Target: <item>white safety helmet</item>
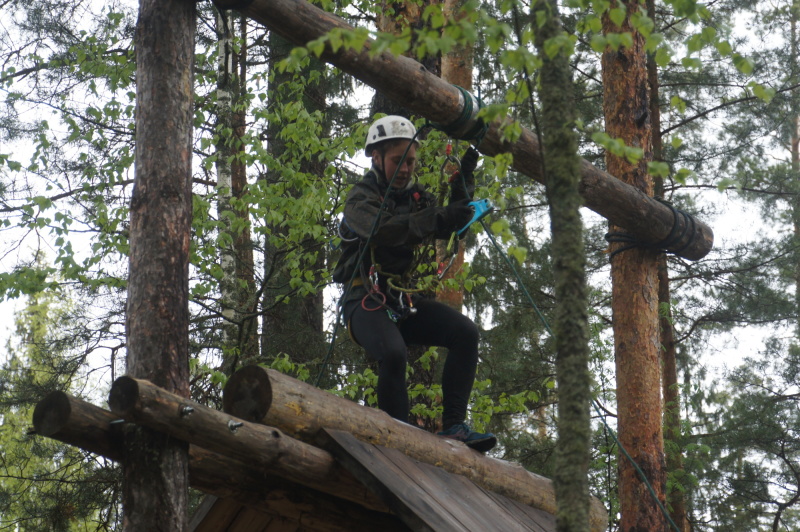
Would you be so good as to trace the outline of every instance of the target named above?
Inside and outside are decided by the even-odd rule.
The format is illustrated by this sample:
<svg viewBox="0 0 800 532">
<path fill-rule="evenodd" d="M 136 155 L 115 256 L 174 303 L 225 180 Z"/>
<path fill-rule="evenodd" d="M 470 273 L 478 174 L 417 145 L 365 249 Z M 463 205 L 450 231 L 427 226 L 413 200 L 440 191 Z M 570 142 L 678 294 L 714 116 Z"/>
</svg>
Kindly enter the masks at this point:
<svg viewBox="0 0 800 532">
<path fill-rule="evenodd" d="M 416 130 L 412 122 L 404 117 L 395 115 L 390 115 L 378 119 L 371 125 L 368 131 L 365 147 L 365 152 L 366 156 L 371 157 L 376 144 L 389 140 L 400 139 L 412 140 L 419 146 L 419 142 L 415 139 Z"/>
</svg>

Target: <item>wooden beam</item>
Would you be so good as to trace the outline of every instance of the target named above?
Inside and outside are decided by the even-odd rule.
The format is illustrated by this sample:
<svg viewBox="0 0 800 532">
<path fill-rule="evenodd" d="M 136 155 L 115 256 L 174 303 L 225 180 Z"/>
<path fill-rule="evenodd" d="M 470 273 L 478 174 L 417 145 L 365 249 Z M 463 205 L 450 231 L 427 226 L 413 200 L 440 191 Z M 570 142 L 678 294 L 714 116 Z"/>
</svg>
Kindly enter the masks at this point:
<svg viewBox="0 0 800 532">
<path fill-rule="evenodd" d="M 556 511 L 554 488 L 550 480 L 530 472 L 519 465 L 484 456 L 461 443 L 439 437 L 408 424 L 393 419 L 385 413 L 336 396 L 275 371 L 257 366 L 247 366 L 234 374 L 229 380 L 223 395 L 223 409 L 234 416 L 247 420 L 273 426 L 301 440 L 316 443 L 319 431 L 324 428 L 345 431 L 364 441 L 386 447 L 398 449 L 418 461 L 438 466 L 451 473 L 462 475 L 485 488 L 552 514 Z M 592 497 L 590 518 L 592 530 L 600 532 L 607 527 L 607 513 L 601 502 Z"/>
<path fill-rule="evenodd" d="M 393 532 L 407 529 L 384 505 L 379 509 L 369 509 L 360 501 L 356 503 L 344 499 L 349 493 L 339 493 L 333 496 L 301 485 L 254 466 L 251 458 L 244 462 L 194 445 L 189 445 L 189 480 L 191 486 L 215 497 L 234 500 L 244 505 L 288 519 L 301 522 L 311 530 L 323 532 L 348 532 L 352 530 L 368 530 L 373 528 Z M 116 414 L 61 392 L 53 392 L 37 404 L 32 418 L 36 434 L 58 440 L 116 461 L 121 461 L 124 450 L 122 439 L 122 419 Z"/>
<path fill-rule="evenodd" d="M 114 381 L 109 396 L 109 404 L 111 411 L 124 419 L 250 465 L 251 467 L 314 489 L 356 502 L 368 508 L 386 511 L 386 506 L 357 480 L 337 463 L 331 454 L 323 450 L 285 435 L 278 429 L 245 421 L 169 392 L 146 381 L 124 376 Z"/>
<path fill-rule="evenodd" d="M 698 220 L 680 216 L 670 207 L 654 199 L 583 160 L 580 190 L 585 206 L 609 220 L 643 242 L 654 243 L 675 238 L 668 250 L 687 259 L 696 260 L 705 256 L 713 246 L 713 232 L 707 225 Z M 466 101 L 460 90 L 426 70 L 420 63 L 409 58 L 385 52 L 373 57 L 369 52 L 373 41 L 368 40 L 363 51 L 355 51 L 340 47 L 336 52 L 326 45 L 321 58 L 357 78 L 410 110 L 434 123 L 451 124 L 460 117 Z M 335 29 L 348 31 L 355 29 L 338 17 L 316 7 L 304 0 L 255 0 L 243 3 L 238 0 L 216 0 L 215 4 L 221 8 L 241 9 L 243 13 L 296 45 L 303 46 Z M 492 156 L 501 153 L 513 153 L 513 168 L 540 183 L 544 183 L 540 145 L 535 134 L 524 127 L 519 139 L 513 143 L 503 140 L 501 119 L 496 119 L 490 126 L 478 148 L 482 153 Z M 465 129 L 475 123 L 474 117 Z"/>
</svg>

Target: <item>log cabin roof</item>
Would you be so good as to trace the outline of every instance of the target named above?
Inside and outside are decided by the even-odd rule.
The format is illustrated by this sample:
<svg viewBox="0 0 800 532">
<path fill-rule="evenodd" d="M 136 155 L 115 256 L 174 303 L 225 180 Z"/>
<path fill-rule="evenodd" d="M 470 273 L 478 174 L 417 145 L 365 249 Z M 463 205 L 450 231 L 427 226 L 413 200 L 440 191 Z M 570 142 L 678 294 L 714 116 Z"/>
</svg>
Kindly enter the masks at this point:
<svg viewBox="0 0 800 532">
<path fill-rule="evenodd" d="M 191 522 L 195 531 L 303 531 L 326 532 L 424 530 L 554 530 L 555 497 L 552 482 L 512 463 L 480 454 L 462 444 L 393 420 L 384 413 L 341 398 L 272 370 L 254 366 L 236 372 L 226 386 L 222 412 L 171 393 L 144 380 L 122 377 L 115 381 L 109 396 L 110 411 L 57 391 L 49 395 L 36 406 L 33 419 L 36 432 L 118 461 L 123 457 L 121 433 L 124 425 L 137 424 L 189 443 L 189 485 L 213 497 L 205 500 Z M 592 531 L 604 530 L 607 519 L 605 509 L 597 498 L 590 499 L 590 522 Z"/>
<path fill-rule="evenodd" d="M 385 502 L 392 512 L 393 522 L 389 525 L 391 529 L 425 531 L 460 531 L 487 530 L 548 532 L 555 530 L 555 519 L 553 515 L 484 489 L 462 476 L 448 473 L 437 467 L 414 460 L 397 450 L 360 441 L 346 432 L 325 430 L 325 447 L 353 474 Z M 203 502 L 193 517 L 190 530 L 194 532 L 242 532 L 247 531 L 266 532 L 318 530 L 303 522 L 304 513 L 297 510 L 297 518 L 264 509 L 251 508 L 236 501 L 208 496 Z M 363 523 L 367 530 L 385 530 L 387 524 L 385 519 L 380 529 L 376 521 Z M 340 522 L 343 529 L 356 530 L 353 523 Z"/>
</svg>

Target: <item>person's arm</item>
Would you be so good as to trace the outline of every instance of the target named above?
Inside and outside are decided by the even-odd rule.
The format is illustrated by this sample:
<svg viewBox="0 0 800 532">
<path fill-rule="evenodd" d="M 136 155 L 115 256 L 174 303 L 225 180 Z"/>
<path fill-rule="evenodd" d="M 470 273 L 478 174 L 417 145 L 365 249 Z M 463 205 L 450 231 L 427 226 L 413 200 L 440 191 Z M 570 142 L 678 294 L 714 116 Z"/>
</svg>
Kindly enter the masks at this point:
<svg viewBox="0 0 800 532">
<path fill-rule="evenodd" d="M 446 207 L 430 206 L 411 213 L 397 214 L 383 210 L 376 226 L 375 224 L 382 202 L 380 196 L 367 184 L 359 183 L 351 191 L 345 203 L 344 216 L 348 227 L 363 239 L 367 239 L 374 227 L 373 240 L 384 246 L 416 245 L 432 235 L 438 238 L 448 238 L 450 233 L 458 229 L 471 219 L 471 209 L 463 202 L 457 202 Z"/>
<path fill-rule="evenodd" d="M 477 166 L 479 156 L 479 152 L 474 148 L 470 146 L 460 161 L 460 169 L 454 174 L 450 180 L 450 203 L 465 199 L 472 200 L 475 188 L 474 172 Z"/>
</svg>

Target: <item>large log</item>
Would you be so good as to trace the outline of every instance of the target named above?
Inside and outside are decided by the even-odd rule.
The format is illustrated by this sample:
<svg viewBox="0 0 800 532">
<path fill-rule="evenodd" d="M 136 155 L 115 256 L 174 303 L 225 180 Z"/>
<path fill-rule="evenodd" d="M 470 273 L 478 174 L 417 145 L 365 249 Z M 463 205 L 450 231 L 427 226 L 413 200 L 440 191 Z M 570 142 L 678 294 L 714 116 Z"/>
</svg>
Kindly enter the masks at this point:
<svg viewBox="0 0 800 532">
<path fill-rule="evenodd" d="M 713 233 L 710 227 L 696 219 L 678 215 L 672 209 L 583 160 L 583 179 L 580 188 L 585 206 L 609 220 L 643 242 L 654 243 L 673 240 L 667 249 L 691 261 L 704 257 L 713 246 Z M 322 58 L 394 100 L 416 114 L 438 124 L 452 124 L 461 116 L 466 104 L 464 96 L 460 90 L 426 70 L 420 63 L 404 56 L 395 56 L 387 51 L 373 57 L 369 51 L 373 42 L 368 40 L 363 50 L 355 51 L 344 46 L 335 51 L 326 45 Z M 314 6 L 304 0 L 254 0 L 243 3 L 239 0 L 216 0 L 215 4 L 221 8 L 241 9 L 243 13 L 296 45 L 305 45 L 335 29 L 348 31 L 355 29 L 338 17 Z M 540 145 L 535 134 L 524 127 L 519 139 L 512 143 L 502 139 L 502 122 L 498 119 L 491 123 L 478 149 L 485 154 L 513 153 L 513 168 L 540 183 L 544 183 Z M 474 115 L 462 129 L 467 132 L 475 123 Z"/>
<path fill-rule="evenodd" d="M 176 438 L 250 465 L 256 469 L 326 493 L 353 501 L 371 509 L 386 511 L 386 506 L 362 484 L 336 462 L 332 455 L 323 450 L 285 435 L 278 429 L 245 421 L 169 392 L 147 381 L 125 376 L 113 382 L 108 401 L 112 412 L 128 421 L 148 427 Z"/>
<path fill-rule="evenodd" d="M 247 366 L 234 374 L 227 383 L 223 397 L 223 410 L 239 418 L 273 426 L 303 441 L 315 442 L 319 431 L 323 428 L 346 431 L 367 442 L 401 450 L 418 461 L 438 466 L 451 473 L 462 475 L 485 488 L 555 515 L 556 505 L 553 485 L 550 480 L 527 471 L 519 465 L 485 456 L 455 441 L 439 437 L 410 425 L 393 419 L 383 412 L 336 396 L 275 371 L 257 366 Z M 601 502 L 592 497 L 590 518 L 593 531 L 603 531 L 607 524 L 607 513 Z"/>
<path fill-rule="evenodd" d="M 189 480 L 192 487 L 217 497 L 234 500 L 244 505 L 288 519 L 301 522 L 310 529 L 328 532 L 348 532 L 352 530 L 368 530 L 374 528 L 389 531 L 408 530 L 385 506 L 380 511 L 368 509 L 361 505 L 314 490 L 253 467 L 252 460 L 242 461 L 190 444 L 189 451 Z M 120 416 L 62 392 L 53 392 L 37 404 L 33 417 L 34 430 L 39 435 L 55 439 L 119 462 L 123 455 Z M 338 496 L 348 496 L 339 492 Z"/>
</svg>

